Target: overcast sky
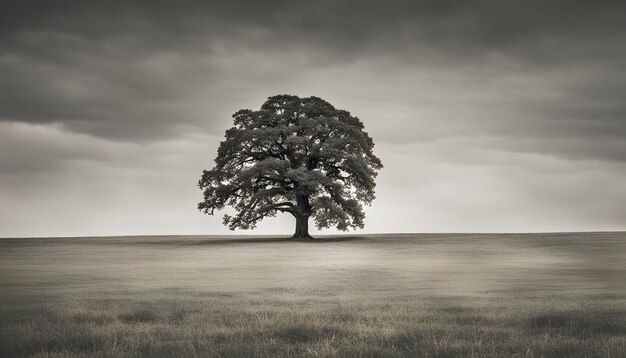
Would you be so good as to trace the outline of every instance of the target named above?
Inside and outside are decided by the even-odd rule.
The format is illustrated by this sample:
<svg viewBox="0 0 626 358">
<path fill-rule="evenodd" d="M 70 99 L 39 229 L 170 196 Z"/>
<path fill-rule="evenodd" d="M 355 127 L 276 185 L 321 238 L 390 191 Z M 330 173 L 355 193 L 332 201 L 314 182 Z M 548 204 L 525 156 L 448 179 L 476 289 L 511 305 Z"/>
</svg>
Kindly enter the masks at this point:
<svg viewBox="0 0 626 358">
<path fill-rule="evenodd" d="M 258 109 L 267 97 L 277 94 L 316 95 L 361 118 L 376 144 L 375 152 L 386 165 L 377 179 L 377 199 L 368 210 L 364 232 L 481 232 L 626 230 L 626 2 L 620 1 L 234 1 L 186 2 L 180 1 L 2 1 L 0 17 L 0 236 L 118 235 L 125 234 L 228 234 L 219 216 L 204 216 L 195 208 L 202 195 L 196 185 L 203 169 L 211 167 L 217 148 L 237 109 Z M 256 232 L 292 234 L 295 220 L 287 216 L 264 221 Z"/>
</svg>

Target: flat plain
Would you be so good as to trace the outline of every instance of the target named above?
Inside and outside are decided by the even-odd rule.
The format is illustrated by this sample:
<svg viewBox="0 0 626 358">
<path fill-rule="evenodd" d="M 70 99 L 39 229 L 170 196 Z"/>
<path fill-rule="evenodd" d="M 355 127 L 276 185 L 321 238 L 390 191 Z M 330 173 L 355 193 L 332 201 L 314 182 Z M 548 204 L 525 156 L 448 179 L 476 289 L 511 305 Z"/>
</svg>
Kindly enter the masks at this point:
<svg viewBox="0 0 626 358">
<path fill-rule="evenodd" d="M 42 357 L 229 356 L 281 357 L 300 356 L 374 357 L 397 356 L 527 356 L 531 357 L 574 356 L 626 357 L 626 232 L 595 233 L 505 234 L 413 234 L 324 236 L 313 242 L 296 242 L 283 238 L 256 236 L 163 236 L 0 239 L 0 357 L 38 356 Z"/>
</svg>

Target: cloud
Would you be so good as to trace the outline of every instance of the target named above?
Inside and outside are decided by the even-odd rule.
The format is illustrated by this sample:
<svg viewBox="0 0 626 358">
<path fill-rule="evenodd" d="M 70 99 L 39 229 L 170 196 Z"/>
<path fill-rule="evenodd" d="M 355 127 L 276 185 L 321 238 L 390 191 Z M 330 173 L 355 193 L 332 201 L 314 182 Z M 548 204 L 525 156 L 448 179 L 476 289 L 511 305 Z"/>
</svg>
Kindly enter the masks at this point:
<svg viewBox="0 0 626 358">
<path fill-rule="evenodd" d="M 51 126 L 15 123 L 0 123 L 0 236 L 58 236 L 94 234 L 115 235 L 157 233 L 178 233 L 226 232 L 219 217 L 207 217 L 196 210 L 196 203 L 200 198 L 200 192 L 196 185 L 203 167 L 210 167 L 212 155 L 216 150 L 219 139 L 201 134 L 150 143 L 124 143 L 66 131 Z"/>
<path fill-rule="evenodd" d="M 219 132 L 228 124 L 231 112 L 282 90 L 332 93 L 338 101 L 358 102 L 354 109 L 367 113 L 386 112 L 407 137 L 398 141 L 488 131 L 503 135 L 570 130 L 603 130 L 613 134 L 626 132 L 626 109 L 621 97 L 626 81 L 622 71 L 626 50 L 620 45 L 626 38 L 626 11 L 619 11 L 625 5 L 600 1 L 591 6 L 582 3 L 523 1 L 516 2 L 478 1 L 444 2 L 438 1 L 381 3 L 377 1 L 311 2 L 275 1 L 261 3 L 249 1 L 210 2 L 124 1 L 74 3 L 65 1 L 12 3 L 6 11 L 12 15 L 0 29 L 0 73 L 3 77 L 0 119 L 33 123 L 59 123 L 71 130 L 104 137 L 126 139 L 152 139 L 200 130 Z M 389 112 L 389 106 L 401 107 L 399 111 Z"/>
<path fill-rule="evenodd" d="M 477 148 L 468 151 L 466 143 L 422 143 L 399 145 L 381 145 L 381 160 L 387 165 L 378 178 L 377 199 L 373 207 L 366 211 L 367 230 L 375 232 L 388 232 L 392 227 L 394 232 L 515 232 L 621 230 L 626 229 L 622 214 L 626 208 L 626 189 L 621 183 L 626 175 L 626 166 L 620 163 L 573 161 L 540 154 L 502 152 Z"/>
</svg>

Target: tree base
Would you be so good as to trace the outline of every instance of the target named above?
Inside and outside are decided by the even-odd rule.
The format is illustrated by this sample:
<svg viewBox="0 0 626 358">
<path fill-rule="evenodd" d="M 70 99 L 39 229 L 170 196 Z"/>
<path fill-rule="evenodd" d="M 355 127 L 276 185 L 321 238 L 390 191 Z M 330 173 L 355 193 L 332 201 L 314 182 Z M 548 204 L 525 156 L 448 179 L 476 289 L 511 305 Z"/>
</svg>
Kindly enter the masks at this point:
<svg viewBox="0 0 626 358">
<path fill-rule="evenodd" d="M 302 241 L 307 241 L 314 240 L 314 238 L 312 236 L 308 235 L 294 235 L 289 239 L 293 240 Z"/>
</svg>

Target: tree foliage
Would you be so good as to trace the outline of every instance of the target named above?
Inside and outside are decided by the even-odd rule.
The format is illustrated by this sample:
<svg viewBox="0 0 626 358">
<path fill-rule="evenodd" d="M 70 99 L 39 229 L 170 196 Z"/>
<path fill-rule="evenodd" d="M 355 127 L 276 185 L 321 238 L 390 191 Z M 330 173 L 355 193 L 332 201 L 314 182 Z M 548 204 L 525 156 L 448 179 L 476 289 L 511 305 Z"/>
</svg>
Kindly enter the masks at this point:
<svg viewBox="0 0 626 358">
<path fill-rule="evenodd" d="M 269 98 L 258 111 L 244 109 L 233 114 L 234 126 L 226 131 L 225 140 L 220 143 L 214 169 L 204 171 L 198 185 L 204 192 L 204 200 L 198 204 L 199 211 L 212 215 L 216 211 L 230 205 L 236 209 L 236 215 L 224 215 L 224 224 L 231 229 L 253 229 L 261 219 L 283 212 L 291 213 L 297 220 L 298 225 L 307 225 L 309 216 L 313 218 L 318 228 L 333 226 L 341 230 L 352 228 L 362 228 L 364 224 L 363 204 L 371 204 L 375 197 L 375 178 L 382 167 L 381 161 L 373 153 L 374 142 L 364 130 L 363 122 L 346 111 L 337 109 L 327 102 L 317 97 L 300 98 L 292 95 L 277 95 Z M 296 236 L 308 236 L 307 226 L 296 231 Z"/>
</svg>

